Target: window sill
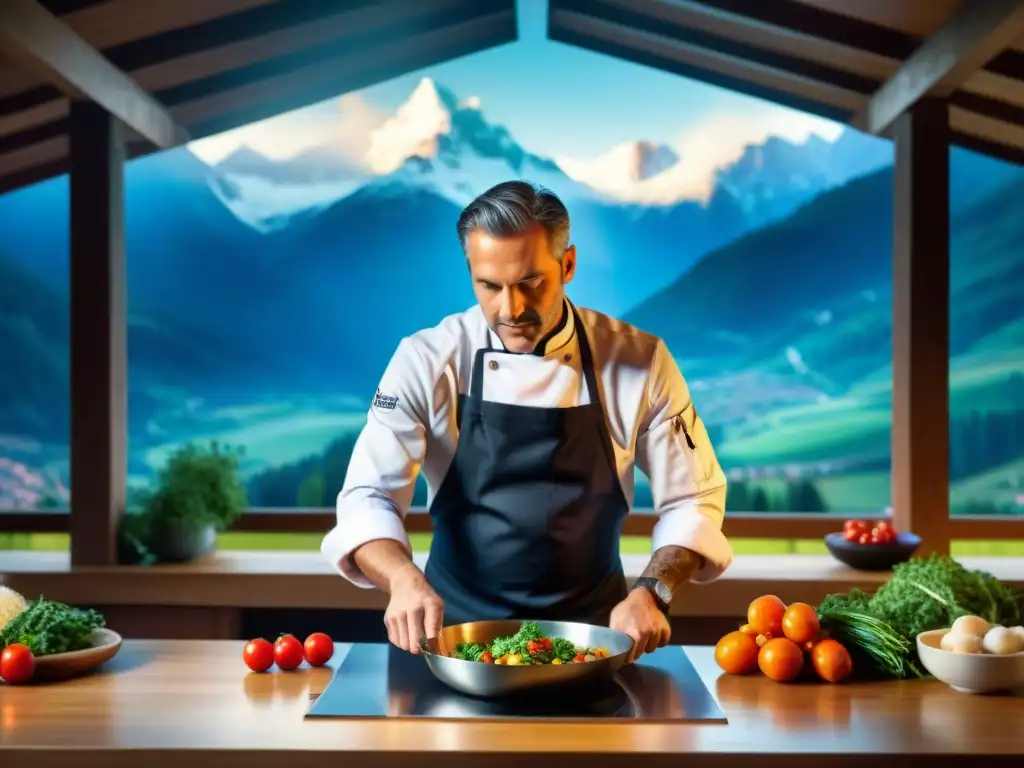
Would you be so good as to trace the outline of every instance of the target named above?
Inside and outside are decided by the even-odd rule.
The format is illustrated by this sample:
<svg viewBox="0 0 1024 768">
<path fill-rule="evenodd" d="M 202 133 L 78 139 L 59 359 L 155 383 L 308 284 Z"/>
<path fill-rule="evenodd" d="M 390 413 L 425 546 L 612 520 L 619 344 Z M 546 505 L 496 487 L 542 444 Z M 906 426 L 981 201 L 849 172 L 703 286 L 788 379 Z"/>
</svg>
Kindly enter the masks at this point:
<svg viewBox="0 0 1024 768">
<path fill-rule="evenodd" d="M 247 608 L 320 608 L 384 610 L 387 597 L 378 591 L 355 588 L 331 569 L 318 552 L 222 551 L 195 562 L 178 565 L 95 567 L 71 568 L 67 552 L 8 551 L 0 553 L 0 580 L 30 598 L 40 594 L 77 605 L 197 606 Z M 730 569 L 716 582 L 687 589 L 672 606 L 674 616 L 743 616 L 751 599 L 769 591 L 788 602 L 818 603 L 827 594 L 853 589 L 872 590 L 888 578 L 885 572 L 861 572 L 848 568 L 826 555 L 737 555 Z M 989 571 L 1016 589 L 1024 589 L 1024 558 L 994 557 L 963 557 L 958 559 L 967 567 Z M 647 556 L 627 554 L 622 556 L 628 579 L 633 580 L 645 567 Z M 422 568 L 426 553 L 415 556 Z"/>
</svg>

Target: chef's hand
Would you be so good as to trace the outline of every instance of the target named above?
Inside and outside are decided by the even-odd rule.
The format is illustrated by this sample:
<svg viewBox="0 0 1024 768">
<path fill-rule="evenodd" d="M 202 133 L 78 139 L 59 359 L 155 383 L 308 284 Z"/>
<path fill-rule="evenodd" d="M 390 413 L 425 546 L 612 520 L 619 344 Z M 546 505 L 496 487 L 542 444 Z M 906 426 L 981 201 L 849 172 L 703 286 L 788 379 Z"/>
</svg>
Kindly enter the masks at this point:
<svg viewBox="0 0 1024 768">
<path fill-rule="evenodd" d="M 384 617 L 390 642 L 402 649 L 418 655 L 420 639 L 433 637 L 439 633 L 442 627 L 443 613 L 443 602 L 429 584 L 422 572 L 413 566 L 390 580 L 390 600 Z"/>
<path fill-rule="evenodd" d="M 627 663 L 631 663 L 645 653 L 650 653 L 669 643 L 671 628 L 668 619 L 656 604 L 652 595 L 645 589 L 633 589 L 613 610 L 610 617 L 610 628 L 626 633 L 633 639 L 634 645 L 627 658 Z"/>
</svg>

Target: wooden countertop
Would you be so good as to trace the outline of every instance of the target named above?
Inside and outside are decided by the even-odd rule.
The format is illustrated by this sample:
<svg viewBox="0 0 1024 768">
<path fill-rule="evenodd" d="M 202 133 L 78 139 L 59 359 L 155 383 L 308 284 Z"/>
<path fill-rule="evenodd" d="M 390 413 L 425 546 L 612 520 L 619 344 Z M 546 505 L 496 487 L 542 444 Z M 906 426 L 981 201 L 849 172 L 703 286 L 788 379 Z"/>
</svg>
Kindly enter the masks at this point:
<svg viewBox="0 0 1024 768">
<path fill-rule="evenodd" d="M 0 578 L 24 595 L 42 595 L 78 605 L 196 606 L 250 608 L 327 608 L 384 610 L 387 597 L 379 591 L 356 588 L 334 572 L 318 552 L 224 551 L 195 562 L 180 565 L 93 567 L 71 567 L 67 552 L 0 552 Z M 825 555 L 737 555 L 728 571 L 715 582 L 683 591 L 672 608 L 675 615 L 734 617 L 744 615 L 750 600 L 768 590 L 788 602 L 802 601 L 817 604 L 825 594 L 858 588 L 871 591 L 888 578 L 888 573 L 856 571 Z M 958 558 L 966 567 L 988 570 L 1012 586 L 1024 590 L 1024 558 L 963 558 Z M 622 555 L 627 578 L 639 576 L 647 562 L 647 555 Z M 416 555 L 418 565 L 425 564 L 425 552 Z"/>
<path fill-rule="evenodd" d="M 525 737 L 523 727 L 506 723 L 401 719 L 303 720 L 312 695 L 321 692 L 333 674 L 330 668 L 250 675 L 240 660 L 242 643 L 221 641 L 126 641 L 119 655 L 97 674 L 64 683 L 19 687 L 0 686 L 0 763 L 7 768 L 53 767 L 162 768 L 196 764 L 212 768 L 330 767 L 363 765 L 410 766 L 520 766 L 526 761 L 548 760 L 561 767 L 619 765 L 670 766 L 739 765 L 740 758 L 756 756 L 757 767 L 818 765 L 824 756 L 840 765 L 867 764 L 882 755 L 901 756 L 897 764 L 908 765 L 911 758 L 1024 754 L 1024 732 L 1020 728 L 1021 698 L 960 694 L 935 681 L 781 685 L 758 676 L 738 678 L 720 675 L 709 647 L 686 647 L 692 662 L 728 717 L 728 724 L 645 724 L 601 721 L 590 724 L 532 723 Z M 331 666 L 336 668 L 351 646 L 339 646 Z"/>
</svg>

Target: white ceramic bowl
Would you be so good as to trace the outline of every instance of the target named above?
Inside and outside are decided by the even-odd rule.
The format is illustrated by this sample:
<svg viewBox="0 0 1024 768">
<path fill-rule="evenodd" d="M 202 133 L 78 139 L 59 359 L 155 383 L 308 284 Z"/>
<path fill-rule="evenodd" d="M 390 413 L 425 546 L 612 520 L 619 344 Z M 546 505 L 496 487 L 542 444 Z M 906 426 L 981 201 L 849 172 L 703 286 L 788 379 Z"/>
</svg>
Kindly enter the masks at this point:
<svg viewBox="0 0 1024 768">
<path fill-rule="evenodd" d="M 940 646 L 942 638 L 949 630 L 940 629 L 920 633 L 916 639 L 917 650 L 923 666 L 929 673 L 955 690 L 970 693 L 993 693 L 1024 687 L 1024 652 L 1004 655 L 986 654 L 966 654 L 943 650 Z"/>
</svg>

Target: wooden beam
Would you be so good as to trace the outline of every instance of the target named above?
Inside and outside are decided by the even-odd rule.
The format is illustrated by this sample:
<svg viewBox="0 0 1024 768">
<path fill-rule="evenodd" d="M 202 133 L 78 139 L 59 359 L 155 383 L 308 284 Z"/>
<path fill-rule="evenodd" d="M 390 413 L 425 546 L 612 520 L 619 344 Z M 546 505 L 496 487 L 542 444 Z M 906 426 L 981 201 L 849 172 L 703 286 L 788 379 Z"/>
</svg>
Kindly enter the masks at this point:
<svg viewBox="0 0 1024 768">
<path fill-rule="evenodd" d="M 865 109 L 854 118 L 853 125 L 861 130 L 875 134 L 883 133 L 894 123 L 899 115 L 925 96 L 947 97 L 959 88 L 991 59 L 1024 35 L 1024 0 L 975 0 L 964 5 L 942 28 L 924 42 L 874 95 Z"/>
<path fill-rule="evenodd" d="M 915 532 L 923 538 L 921 552 L 949 552 L 950 535 L 949 468 L 949 293 L 950 287 L 949 134 L 948 103 L 944 100 L 927 98 L 914 104 L 895 124 L 894 197 L 892 423 L 892 489 L 894 521 L 898 529 Z"/>
<path fill-rule="evenodd" d="M 37 0 L 4 0 L 0 5 L 0 51 L 52 81 L 72 98 L 93 100 L 158 148 L 170 148 L 189 141 L 188 133 L 177 124 L 166 109 L 126 74 L 114 66 L 67 25 L 47 11 Z"/>
<path fill-rule="evenodd" d="M 71 507 L 70 526 L 72 564 L 77 565 L 111 565 L 116 563 L 116 530 L 126 506 L 127 456 L 127 374 L 124 224 L 124 125 L 94 102 L 74 102 L 71 109 L 70 238 L 70 317 L 71 419 L 70 442 Z"/>
</svg>

